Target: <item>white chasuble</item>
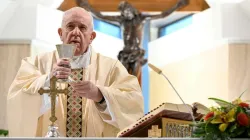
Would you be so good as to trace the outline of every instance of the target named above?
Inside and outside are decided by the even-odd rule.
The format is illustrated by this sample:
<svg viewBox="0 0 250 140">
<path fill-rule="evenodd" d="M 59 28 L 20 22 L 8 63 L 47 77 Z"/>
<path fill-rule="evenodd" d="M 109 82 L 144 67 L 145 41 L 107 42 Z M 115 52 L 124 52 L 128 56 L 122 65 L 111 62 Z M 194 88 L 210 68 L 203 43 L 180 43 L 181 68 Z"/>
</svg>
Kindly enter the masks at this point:
<svg viewBox="0 0 250 140">
<path fill-rule="evenodd" d="M 74 137 L 116 137 L 117 133 L 134 122 L 138 119 L 143 116 L 143 99 L 141 89 L 138 81 L 136 77 L 128 74 L 128 73 L 124 66 L 119 61 L 101 55 L 91 50 L 90 64 L 85 68 L 83 68 L 83 73 L 82 80 L 88 80 L 96 85 L 104 96 L 107 106 L 105 110 L 100 109 L 97 103 L 92 100 L 84 98 L 80 100 L 72 94 L 67 96 L 60 94 L 56 106 L 56 117 L 58 118 L 56 122 L 61 137 Z M 10 137 L 44 137 L 48 130 L 48 126 L 52 123 L 49 121 L 50 113 L 50 109 L 41 115 L 40 110 L 42 106 L 42 101 L 43 97 L 39 95 L 38 90 L 43 87 L 46 81 L 46 78 L 51 71 L 54 63 L 55 65 L 58 59 L 56 51 L 53 52 L 40 54 L 34 58 L 26 58 L 22 60 L 22 63 L 12 84 L 8 92 L 7 109 L 7 115 L 9 134 Z M 80 103 L 81 107 L 74 108 L 69 106 L 75 101 Z M 71 118 L 77 117 L 81 116 L 81 120 L 77 121 Z M 73 102 L 67 103 L 71 98 Z M 77 113 L 81 111 L 81 115 Z M 81 130 L 77 133 L 74 133 L 79 130 Z"/>
</svg>

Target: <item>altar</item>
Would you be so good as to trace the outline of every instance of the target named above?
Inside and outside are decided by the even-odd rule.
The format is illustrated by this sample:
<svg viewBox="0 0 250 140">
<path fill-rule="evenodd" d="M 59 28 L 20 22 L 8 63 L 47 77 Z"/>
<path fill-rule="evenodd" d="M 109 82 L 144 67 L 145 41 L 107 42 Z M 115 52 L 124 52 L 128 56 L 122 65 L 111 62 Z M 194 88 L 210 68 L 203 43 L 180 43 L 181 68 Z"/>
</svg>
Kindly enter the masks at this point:
<svg viewBox="0 0 250 140">
<path fill-rule="evenodd" d="M 49 138 L 52 139 L 68 140 L 118 140 L 116 139 L 123 140 L 160 140 L 158 139 L 163 140 L 202 140 L 198 138 Z M 0 140 L 2 139 L 6 140 L 4 139 L 11 140 L 45 140 L 48 138 L 1 138 L 0 136 Z"/>
</svg>

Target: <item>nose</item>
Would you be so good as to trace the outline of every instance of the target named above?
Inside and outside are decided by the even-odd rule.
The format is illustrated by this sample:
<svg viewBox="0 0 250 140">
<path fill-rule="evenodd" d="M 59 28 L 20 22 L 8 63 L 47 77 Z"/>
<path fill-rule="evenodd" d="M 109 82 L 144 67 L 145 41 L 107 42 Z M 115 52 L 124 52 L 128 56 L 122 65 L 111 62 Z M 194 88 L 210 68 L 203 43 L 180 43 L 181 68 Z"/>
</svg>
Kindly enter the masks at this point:
<svg viewBox="0 0 250 140">
<path fill-rule="evenodd" d="M 76 26 L 72 32 L 73 35 L 78 36 L 80 35 L 80 29 L 77 27 Z"/>
</svg>

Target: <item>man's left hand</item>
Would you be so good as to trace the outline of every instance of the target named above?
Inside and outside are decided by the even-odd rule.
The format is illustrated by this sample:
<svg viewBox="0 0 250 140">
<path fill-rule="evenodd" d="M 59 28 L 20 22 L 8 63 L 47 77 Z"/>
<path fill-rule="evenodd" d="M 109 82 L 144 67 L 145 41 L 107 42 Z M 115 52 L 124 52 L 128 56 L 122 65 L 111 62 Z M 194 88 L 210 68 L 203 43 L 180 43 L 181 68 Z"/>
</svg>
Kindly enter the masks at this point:
<svg viewBox="0 0 250 140">
<path fill-rule="evenodd" d="M 90 99 L 96 102 L 100 102 L 102 100 L 103 96 L 99 89 L 96 85 L 89 81 L 83 81 L 75 83 L 70 83 L 71 87 L 72 85 L 73 90 L 75 90 L 77 95 Z"/>
</svg>

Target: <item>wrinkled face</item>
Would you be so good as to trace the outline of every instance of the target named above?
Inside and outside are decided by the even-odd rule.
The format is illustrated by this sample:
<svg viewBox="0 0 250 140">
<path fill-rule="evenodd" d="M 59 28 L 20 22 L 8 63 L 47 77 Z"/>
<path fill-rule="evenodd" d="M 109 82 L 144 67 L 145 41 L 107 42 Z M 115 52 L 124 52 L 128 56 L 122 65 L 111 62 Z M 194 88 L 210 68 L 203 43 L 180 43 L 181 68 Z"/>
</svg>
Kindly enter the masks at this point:
<svg viewBox="0 0 250 140">
<path fill-rule="evenodd" d="M 82 54 L 86 52 L 88 48 L 88 47 L 92 42 L 96 35 L 94 31 L 93 32 L 92 19 L 90 16 L 86 11 L 80 10 L 74 10 L 72 11 L 71 11 L 66 14 L 65 15 L 63 20 L 62 27 L 58 29 L 58 32 L 62 42 L 65 44 L 75 44 L 77 47 L 74 55 L 77 56 Z"/>
</svg>

